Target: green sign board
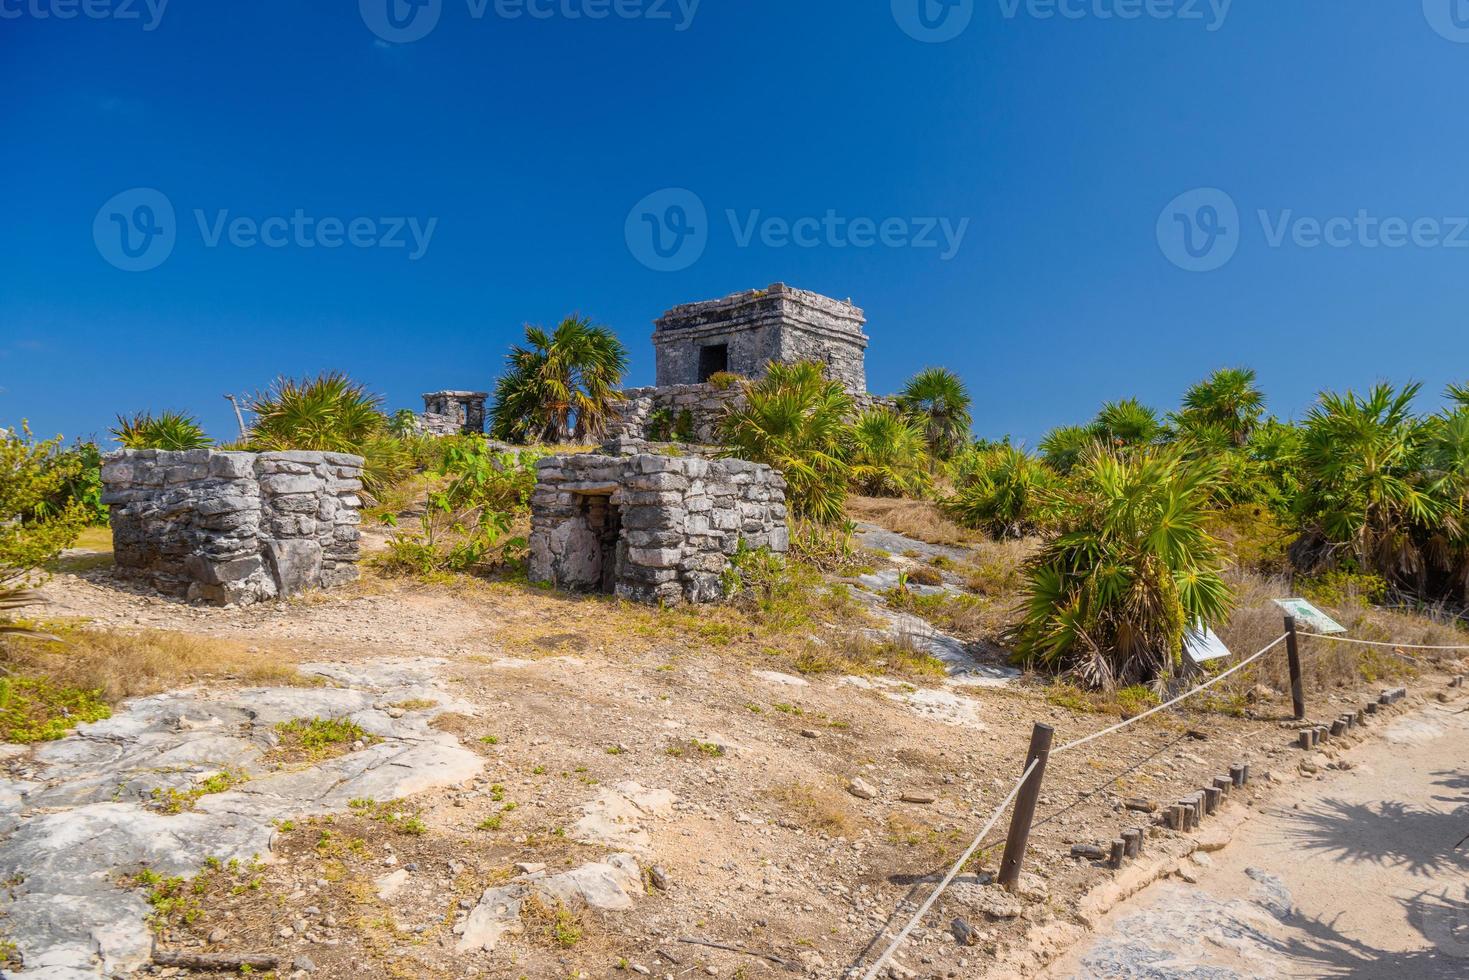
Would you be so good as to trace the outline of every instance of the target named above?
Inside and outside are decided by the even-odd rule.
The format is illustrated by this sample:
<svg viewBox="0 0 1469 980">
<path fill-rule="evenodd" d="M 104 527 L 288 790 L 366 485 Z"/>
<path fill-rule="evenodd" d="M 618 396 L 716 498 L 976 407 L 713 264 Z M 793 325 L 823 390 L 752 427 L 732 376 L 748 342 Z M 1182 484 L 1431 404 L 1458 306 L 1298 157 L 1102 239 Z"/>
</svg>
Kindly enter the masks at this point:
<svg viewBox="0 0 1469 980">
<path fill-rule="evenodd" d="M 1338 634 L 1347 632 L 1346 628 L 1336 622 L 1305 599 L 1299 598 L 1273 600 L 1288 614 L 1294 617 L 1301 628 L 1306 632 L 1321 634 Z"/>
</svg>

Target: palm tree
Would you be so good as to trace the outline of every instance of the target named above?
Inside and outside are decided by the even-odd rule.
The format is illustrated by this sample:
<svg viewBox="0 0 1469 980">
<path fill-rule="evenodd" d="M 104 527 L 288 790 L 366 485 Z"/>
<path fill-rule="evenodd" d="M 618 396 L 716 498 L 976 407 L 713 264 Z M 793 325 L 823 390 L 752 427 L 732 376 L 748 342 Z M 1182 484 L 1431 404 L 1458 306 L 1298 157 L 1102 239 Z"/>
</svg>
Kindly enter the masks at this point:
<svg viewBox="0 0 1469 980">
<path fill-rule="evenodd" d="M 785 475 L 789 503 L 795 515 L 829 525 L 844 518 L 846 490 L 850 475 L 847 454 L 853 401 L 839 382 L 827 379 L 821 366 L 811 361 L 791 364 L 771 363 L 763 380 L 744 383 L 744 402 L 732 404 L 722 421 L 722 436 L 727 455 L 770 465 Z"/>
<path fill-rule="evenodd" d="M 944 508 L 957 523 L 985 531 L 997 540 L 1025 537 L 1042 529 L 1046 523 L 1044 493 L 1060 483 L 1056 472 L 1039 459 L 1011 446 L 1004 445 L 965 454 L 960 470 L 963 474 L 958 489 L 953 497 L 944 502 Z"/>
<path fill-rule="evenodd" d="M 929 486 L 928 457 L 923 422 L 915 418 L 899 414 L 887 408 L 875 407 L 862 413 L 852 425 L 851 482 L 860 493 L 887 497 L 921 496 Z"/>
<path fill-rule="evenodd" d="M 1224 550 L 1206 528 L 1220 468 L 1210 459 L 1189 459 L 1176 447 L 1133 449 L 1097 447 L 1085 452 L 1070 483 L 1045 492 L 1059 525 L 1057 535 L 1026 565 L 1026 614 L 1009 632 L 1019 657 L 1027 662 L 1071 673 L 1089 685 L 1107 687 L 1166 679 L 1181 668 L 1185 631 L 1224 620 L 1232 597 L 1220 574 Z"/>
<path fill-rule="evenodd" d="M 1207 379 L 1192 386 L 1184 395 L 1182 410 L 1177 417 L 1180 427 L 1185 429 L 1208 427 L 1222 431 L 1236 447 L 1244 446 L 1264 414 L 1265 398 L 1256 383 L 1256 371 L 1245 368 L 1224 368 L 1216 371 Z"/>
<path fill-rule="evenodd" d="M 1078 426 L 1061 426 L 1050 431 L 1042 440 L 1039 446 L 1040 453 L 1046 464 L 1062 475 L 1069 474 L 1081 458 L 1085 451 L 1097 441 L 1097 437 L 1091 428 Z"/>
<path fill-rule="evenodd" d="M 967 445 L 971 437 L 972 421 L 970 413 L 971 399 L 963 382 L 956 374 L 946 368 L 928 368 L 913 377 L 897 397 L 899 409 L 923 419 L 930 453 L 937 459 L 947 460 Z"/>
<path fill-rule="evenodd" d="M 622 398 L 618 389 L 626 368 L 627 352 L 611 329 L 576 315 L 566 318 L 551 332 L 535 325 L 525 327 L 526 346 L 514 346 L 507 357 L 506 371 L 497 383 L 491 418 L 491 430 L 494 437 L 516 442 L 564 442 L 601 434 L 612 405 Z"/>
<path fill-rule="evenodd" d="M 1300 507 L 1304 518 L 1333 545 L 1346 547 L 1364 570 L 1374 570 L 1388 579 L 1421 582 L 1425 569 L 1424 555 L 1412 531 L 1434 526 L 1442 514 L 1442 506 L 1423 485 L 1424 444 L 1430 430 L 1412 414 L 1411 406 L 1422 385 L 1411 384 L 1398 391 L 1388 384 L 1378 384 L 1365 397 L 1324 391 L 1305 421 L 1301 457 L 1303 484 Z"/>
<path fill-rule="evenodd" d="M 1133 398 L 1105 403 L 1091 426 L 1093 436 L 1117 446 L 1140 447 L 1149 446 L 1160 440 L 1166 433 L 1166 429 L 1156 411 Z"/>
<path fill-rule="evenodd" d="M 165 411 L 156 417 L 147 412 L 138 413 L 131 417 L 117 416 L 117 425 L 109 430 L 123 447 L 131 449 L 186 450 L 209 447 L 213 442 L 204 432 L 195 418 L 181 412 Z"/>
</svg>

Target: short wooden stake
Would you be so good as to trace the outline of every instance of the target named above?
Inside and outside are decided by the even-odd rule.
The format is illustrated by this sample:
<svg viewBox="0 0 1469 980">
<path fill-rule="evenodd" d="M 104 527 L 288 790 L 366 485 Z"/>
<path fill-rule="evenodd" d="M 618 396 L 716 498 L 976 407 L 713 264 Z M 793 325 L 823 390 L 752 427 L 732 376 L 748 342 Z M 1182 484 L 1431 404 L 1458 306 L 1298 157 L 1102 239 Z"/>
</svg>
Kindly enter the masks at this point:
<svg viewBox="0 0 1469 980">
<path fill-rule="evenodd" d="M 1126 845 L 1123 840 L 1118 839 L 1112 842 L 1109 864 L 1113 869 L 1120 869 L 1124 860 Z"/>
<path fill-rule="evenodd" d="M 1135 858 L 1140 852 L 1140 832 L 1135 829 L 1129 829 L 1122 832 L 1122 839 L 1124 843 L 1124 856 L 1128 858 Z"/>
<path fill-rule="evenodd" d="M 1298 733 L 1298 739 L 1299 747 L 1304 750 L 1309 750 L 1313 744 L 1313 733 L 1308 730 L 1303 730 Z"/>
<path fill-rule="evenodd" d="M 1215 814 L 1220 804 L 1222 795 L 1219 789 L 1211 786 L 1205 789 L 1205 809 L 1208 814 Z"/>
<path fill-rule="evenodd" d="M 1230 767 L 1230 777 L 1235 788 L 1239 788 L 1244 786 L 1246 779 L 1246 770 L 1244 765 L 1240 764 L 1235 764 Z"/>
<path fill-rule="evenodd" d="M 1331 724 L 1331 735 L 1334 737 L 1338 737 L 1344 734 L 1346 729 L 1346 723 L 1339 719 Z"/>
<path fill-rule="evenodd" d="M 1030 773 L 1015 800 L 1010 828 L 997 882 L 1012 893 L 1016 890 L 1026 854 L 1029 836 L 1054 733 L 1052 726 L 1035 723 L 1025 767 Z"/>
</svg>

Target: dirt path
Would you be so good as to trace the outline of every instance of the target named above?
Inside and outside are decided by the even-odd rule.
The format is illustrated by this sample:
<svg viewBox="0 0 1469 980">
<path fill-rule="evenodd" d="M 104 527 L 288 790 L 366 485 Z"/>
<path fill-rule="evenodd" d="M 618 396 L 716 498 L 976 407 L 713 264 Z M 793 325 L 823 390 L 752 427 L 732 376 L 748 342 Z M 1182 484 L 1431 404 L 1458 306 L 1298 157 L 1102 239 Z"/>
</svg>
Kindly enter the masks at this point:
<svg viewBox="0 0 1469 980">
<path fill-rule="evenodd" d="M 1244 826 L 1228 849 L 1201 857 L 1183 873 L 1195 886 L 1173 878 L 1146 889 L 1105 916 L 1096 937 L 1051 967 L 1046 977 L 1236 978 L 1247 977 L 1462 978 L 1469 975 L 1469 843 L 1462 841 L 1469 833 L 1469 715 L 1461 705 L 1436 705 L 1393 721 L 1382 736 L 1351 751 L 1329 772 L 1320 758 L 1321 775 L 1292 786 L 1266 812 Z"/>
</svg>

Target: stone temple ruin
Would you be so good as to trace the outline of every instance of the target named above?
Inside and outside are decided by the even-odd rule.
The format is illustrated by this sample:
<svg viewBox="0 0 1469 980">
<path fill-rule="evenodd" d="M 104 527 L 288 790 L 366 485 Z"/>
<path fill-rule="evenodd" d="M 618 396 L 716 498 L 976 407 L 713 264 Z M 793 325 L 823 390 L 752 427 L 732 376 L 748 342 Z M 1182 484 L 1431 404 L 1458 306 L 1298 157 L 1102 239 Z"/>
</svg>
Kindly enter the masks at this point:
<svg viewBox="0 0 1469 980">
<path fill-rule="evenodd" d="M 483 434 L 485 430 L 487 392 L 447 390 L 423 394 L 425 410 L 420 417 L 420 424 L 424 432 L 437 436 L 450 436 L 462 434 Z"/>
<path fill-rule="evenodd" d="M 742 398 L 741 387 L 730 380 L 710 384 L 711 377 L 724 373 L 752 379 L 763 377 L 770 362 L 815 361 L 824 365 L 830 377 L 841 382 L 862 407 L 872 401 L 866 390 L 864 313 L 852 304 L 778 283 L 767 288 L 676 307 L 657 320 L 653 337 L 656 355 L 656 386 L 624 390 L 624 399 L 609 417 L 606 435 L 611 439 L 716 443 L 719 423 L 727 408 Z"/>
<path fill-rule="evenodd" d="M 826 365 L 828 374 L 854 394 L 866 394 L 864 313 L 853 304 L 777 283 L 765 289 L 739 293 L 719 299 L 677 306 L 656 321 L 653 339 L 656 355 L 656 386 L 704 384 L 715 374 L 727 372 L 750 378 L 762 377 L 769 362 L 816 361 Z"/>
<path fill-rule="evenodd" d="M 531 578 L 573 591 L 610 594 L 641 602 L 710 602 L 725 597 L 724 573 L 742 541 L 751 550 L 764 547 L 783 555 L 789 548 L 784 478 L 767 466 L 741 461 L 641 454 L 629 456 L 567 455 L 542 460 L 538 465 L 538 484 L 533 495 L 529 569 Z"/>
<path fill-rule="evenodd" d="M 312 587 L 333 587 L 357 578 L 362 457 L 318 452 L 247 453 L 198 449 L 185 451 L 125 450 L 107 455 L 102 466 L 103 502 L 109 506 L 117 572 L 165 594 L 216 605 L 242 604 L 291 595 Z"/>
</svg>

